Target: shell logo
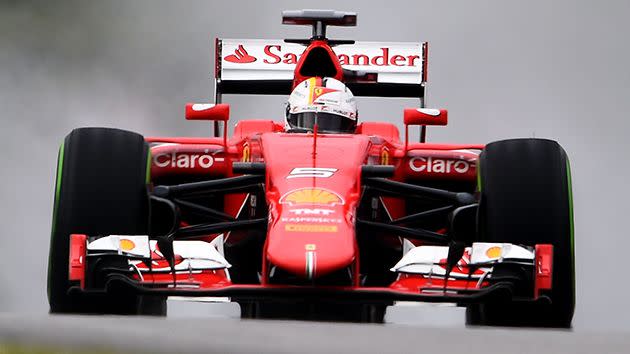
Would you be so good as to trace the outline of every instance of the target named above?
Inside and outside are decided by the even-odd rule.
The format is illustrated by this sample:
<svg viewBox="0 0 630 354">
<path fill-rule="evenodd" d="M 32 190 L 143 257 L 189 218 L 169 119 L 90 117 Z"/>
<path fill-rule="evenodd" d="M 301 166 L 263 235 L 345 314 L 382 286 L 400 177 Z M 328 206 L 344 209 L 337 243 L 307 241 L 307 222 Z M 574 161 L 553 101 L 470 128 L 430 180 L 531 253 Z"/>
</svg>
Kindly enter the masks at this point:
<svg viewBox="0 0 630 354">
<path fill-rule="evenodd" d="M 500 258 L 502 254 L 502 248 L 497 246 L 493 246 L 495 247 L 491 247 L 486 250 L 486 256 L 491 259 L 493 259 Z"/>
<path fill-rule="evenodd" d="M 344 200 L 336 193 L 322 188 L 304 188 L 291 191 L 282 196 L 280 200 L 280 204 L 299 205 L 309 204 L 332 206 L 345 204 Z"/>
<path fill-rule="evenodd" d="M 123 251 L 129 251 L 133 250 L 136 246 L 134 242 L 132 240 L 128 239 L 120 239 L 119 244 L 120 249 Z"/>
</svg>

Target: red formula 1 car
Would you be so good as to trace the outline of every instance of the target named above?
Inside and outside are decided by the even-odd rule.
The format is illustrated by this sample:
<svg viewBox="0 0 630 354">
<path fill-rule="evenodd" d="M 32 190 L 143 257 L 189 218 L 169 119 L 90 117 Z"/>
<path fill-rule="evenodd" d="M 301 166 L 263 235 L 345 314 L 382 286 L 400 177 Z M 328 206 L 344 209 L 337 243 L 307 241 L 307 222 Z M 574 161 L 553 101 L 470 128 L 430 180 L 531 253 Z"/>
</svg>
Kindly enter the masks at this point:
<svg viewBox="0 0 630 354">
<path fill-rule="evenodd" d="M 424 43 L 377 43 L 326 39 L 326 26 L 355 26 L 357 14 L 333 11 L 306 10 L 283 12 L 284 24 L 312 25 L 313 37 L 305 40 L 216 40 L 216 104 L 187 104 L 186 119 L 215 121 L 215 136 L 200 138 L 144 137 L 133 132 L 102 128 L 78 128 L 65 137 L 59 152 L 49 267 L 48 295 L 51 311 L 165 315 L 167 296 L 228 298 L 240 304 L 244 318 L 288 318 L 382 322 L 386 307 L 398 301 L 448 302 L 467 307 L 467 324 L 570 327 L 574 309 L 574 272 L 571 182 L 567 153 L 555 142 L 541 139 L 511 139 L 485 145 L 425 143 L 426 126 L 447 124 L 447 111 L 424 108 L 428 45 Z M 419 97 L 420 108 L 404 109 L 405 138 L 401 139 L 396 125 L 384 122 L 356 122 L 356 115 L 345 116 L 356 123 L 351 131 L 333 132 L 324 128 L 326 103 L 316 107 L 315 121 L 302 130 L 271 120 L 240 120 L 230 138 L 227 134 L 229 105 L 220 103 L 222 94 L 289 94 L 303 82 L 308 96 L 295 94 L 312 103 L 318 97 L 337 90 L 322 84 L 322 78 L 337 81 L 357 96 Z M 408 132 L 411 125 L 421 126 L 420 142 L 409 142 Z"/>
</svg>

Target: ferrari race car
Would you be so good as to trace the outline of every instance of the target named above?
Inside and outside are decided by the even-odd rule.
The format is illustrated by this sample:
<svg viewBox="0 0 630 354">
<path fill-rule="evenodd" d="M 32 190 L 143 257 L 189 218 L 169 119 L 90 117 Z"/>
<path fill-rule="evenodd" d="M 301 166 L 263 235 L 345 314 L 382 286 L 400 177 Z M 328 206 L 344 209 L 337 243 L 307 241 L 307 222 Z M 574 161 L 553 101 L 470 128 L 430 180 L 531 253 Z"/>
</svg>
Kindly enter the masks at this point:
<svg viewBox="0 0 630 354">
<path fill-rule="evenodd" d="M 65 138 L 59 151 L 48 275 L 48 299 L 52 313 L 103 313 L 165 315 L 167 296 L 225 298 L 240 305 L 242 318 L 286 318 L 382 323 L 386 307 L 397 302 L 446 302 L 467 308 L 467 324 L 570 327 L 574 309 L 574 252 L 571 180 L 568 156 L 557 142 L 543 139 L 512 139 L 483 144 L 439 144 L 426 142 L 426 126 L 447 124 L 447 110 L 425 109 L 428 43 L 359 42 L 326 38 L 326 26 L 356 26 L 356 14 L 329 10 L 283 11 L 283 24 L 313 26 L 311 39 L 270 40 L 216 39 L 215 104 L 186 104 L 186 119 L 213 121 L 213 137 L 144 137 L 134 132 L 105 128 L 76 128 Z M 265 94 L 288 95 L 302 82 L 334 77 L 357 96 L 419 98 L 419 108 L 405 108 L 403 140 L 395 123 L 363 121 L 351 131 L 332 134 L 315 121 L 311 129 L 295 130 L 275 120 L 240 120 L 228 138 L 229 105 L 220 102 L 224 94 Z M 409 126 L 420 126 L 420 142 L 409 141 Z M 309 94 L 322 95 L 329 90 L 315 85 Z"/>
</svg>

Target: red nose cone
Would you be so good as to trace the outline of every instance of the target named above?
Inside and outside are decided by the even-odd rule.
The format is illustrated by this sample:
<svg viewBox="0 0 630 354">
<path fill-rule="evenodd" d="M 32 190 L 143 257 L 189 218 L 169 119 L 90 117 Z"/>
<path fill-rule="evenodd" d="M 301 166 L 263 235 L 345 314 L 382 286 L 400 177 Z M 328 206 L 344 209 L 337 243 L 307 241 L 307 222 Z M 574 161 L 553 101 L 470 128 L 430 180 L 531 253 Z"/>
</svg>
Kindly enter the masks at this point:
<svg viewBox="0 0 630 354">
<path fill-rule="evenodd" d="M 267 251 L 267 259 L 274 265 L 284 270 L 307 279 L 313 279 L 347 267 L 354 261 L 355 255 L 353 230 L 347 224 L 329 225 L 278 223 L 271 232 L 284 233 L 283 237 L 270 238 Z"/>
<path fill-rule="evenodd" d="M 265 157 L 268 185 L 268 199 L 270 214 L 267 238 L 266 258 L 269 264 L 306 279 L 314 279 L 336 271 L 341 271 L 352 264 L 356 258 L 356 241 L 353 216 L 360 196 L 358 185 L 360 166 L 365 163 L 370 145 L 369 137 L 344 134 L 322 134 L 317 136 L 317 142 L 312 134 L 284 134 L 268 133 L 261 136 L 261 149 Z"/>
</svg>

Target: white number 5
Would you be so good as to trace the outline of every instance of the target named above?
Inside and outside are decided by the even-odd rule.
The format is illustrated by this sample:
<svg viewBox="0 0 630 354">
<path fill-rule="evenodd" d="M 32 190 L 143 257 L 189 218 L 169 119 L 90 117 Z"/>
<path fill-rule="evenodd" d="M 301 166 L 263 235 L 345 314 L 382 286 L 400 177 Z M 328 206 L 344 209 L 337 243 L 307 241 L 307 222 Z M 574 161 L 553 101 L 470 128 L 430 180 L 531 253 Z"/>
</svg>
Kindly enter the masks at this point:
<svg viewBox="0 0 630 354">
<path fill-rule="evenodd" d="M 304 167 L 302 168 L 294 168 L 287 177 L 287 179 L 295 178 L 308 177 L 330 178 L 337 170 L 336 168 L 330 168 L 308 167 Z"/>
</svg>

